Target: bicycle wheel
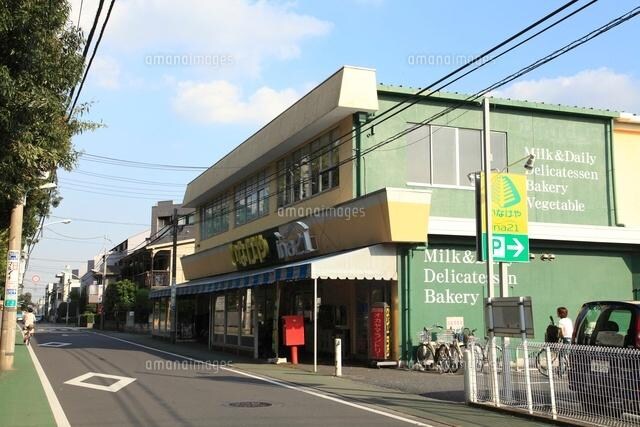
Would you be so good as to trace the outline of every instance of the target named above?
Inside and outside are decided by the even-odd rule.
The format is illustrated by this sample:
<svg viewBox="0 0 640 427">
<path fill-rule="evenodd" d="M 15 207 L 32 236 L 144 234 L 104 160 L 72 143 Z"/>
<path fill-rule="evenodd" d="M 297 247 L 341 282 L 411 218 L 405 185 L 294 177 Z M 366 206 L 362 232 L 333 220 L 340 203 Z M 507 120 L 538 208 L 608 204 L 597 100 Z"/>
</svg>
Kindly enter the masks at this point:
<svg viewBox="0 0 640 427">
<path fill-rule="evenodd" d="M 425 344 L 420 344 L 416 350 L 416 358 L 417 362 L 425 368 L 430 368 L 434 366 L 435 362 L 435 358 L 433 353 L 430 347 Z"/>
<path fill-rule="evenodd" d="M 477 344 L 472 347 L 473 348 L 473 352 L 475 364 L 476 371 L 481 372 L 484 364 L 484 352 L 482 347 L 478 344 Z"/>
<path fill-rule="evenodd" d="M 436 363 L 440 368 L 442 373 L 447 373 L 451 371 L 451 358 L 449 350 L 446 344 L 442 344 L 437 351 Z"/>
<path fill-rule="evenodd" d="M 463 364 L 463 360 L 455 344 L 450 344 L 449 350 L 451 363 L 450 364 L 450 372 L 452 373 L 456 373 L 460 368 Z"/>
<path fill-rule="evenodd" d="M 494 345 L 495 352 L 494 357 L 496 369 L 498 372 L 502 369 L 503 361 L 503 349 L 498 345 Z M 484 357 L 484 361 L 486 363 L 487 367 L 490 371 L 492 365 L 491 354 L 492 353 L 490 343 L 488 342 L 485 347 L 483 353 Z M 483 366 L 484 368 L 484 362 Z"/>
<path fill-rule="evenodd" d="M 538 370 L 543 376 L 548 377 L 549 368 L 548 363 L 547 356 L 545 347 L 536 355 L 536 366 Z M 558 361 L 557 352 L 553 349 L 551 349 L 551 367 L 554 371 L 554 373 L 558 373 Z"/>
</svg>

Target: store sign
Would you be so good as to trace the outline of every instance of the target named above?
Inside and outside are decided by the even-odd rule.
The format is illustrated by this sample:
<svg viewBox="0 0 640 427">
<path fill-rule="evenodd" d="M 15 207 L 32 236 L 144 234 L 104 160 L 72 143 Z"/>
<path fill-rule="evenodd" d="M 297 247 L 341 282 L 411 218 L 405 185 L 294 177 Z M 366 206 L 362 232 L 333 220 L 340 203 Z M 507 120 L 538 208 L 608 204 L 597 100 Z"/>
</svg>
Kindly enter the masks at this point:
<svg viewBox="0 0 640 427">
<path fill-rule="evenodd" d="M 313 252 L 318 249 L 313 244 L 308 225 L 300 221 L 297 221 L 287 226 L 283 232 L 279 231 L 274 233 L 276 240 L 277 255 L 280 260 L 286 260 Z"/>
<path fill-rule="evenodd" d="M 482 293 L 486 287 L 487 279 L 484 263 L 477 262 L 474 250 L 461 250 L 450 248 L 445 249 L 431 248 L 424 251 L 423 270 L 424 293 L 422 297 L 425 304 L 449 304 L 471 306 L 478 306 L 482 304 Z M 518 276 L 509 272 L 507 281 L 510 286 L 518 286 Z M 493 282 L 498 283 L 499 275 L 496 271 L 493 276 Z"/>
<path fill-rule="evenodd" d="M 525 174 L 501 173 L 492 172 L 491 177 L 491 205 L 492 239 L 491 245 L 493 260 L 497 262 L 529 262 L 528 214 L 527 197 L 527 180 Z M 487 248 L 487 234 L 485 218 L 484 195 L 481 199 L 482 257 L 486 260 Z M 482 173 L 481 182 L 481 193 L 484 194 L 484 178 Z"/>
<path fill-rule="evenodd" d="M 390 357 L 391 343 L 390 337 L 391 321 L 391 311 L 389 305 L 385 303 L 373 305 L 370 312 L 370 359 L 375 360 L 385 360 Z"/>
<path fill-rule="evenodd" d="M 265 236 L 269 235 L 265 233 L 266 234 L 257 234 L 231 243 L 230 247 L 233 264 L 238 268 L 250 267 L 260 265 L 270 260 L 272 253 L 269 242 Z"/>
</svg>

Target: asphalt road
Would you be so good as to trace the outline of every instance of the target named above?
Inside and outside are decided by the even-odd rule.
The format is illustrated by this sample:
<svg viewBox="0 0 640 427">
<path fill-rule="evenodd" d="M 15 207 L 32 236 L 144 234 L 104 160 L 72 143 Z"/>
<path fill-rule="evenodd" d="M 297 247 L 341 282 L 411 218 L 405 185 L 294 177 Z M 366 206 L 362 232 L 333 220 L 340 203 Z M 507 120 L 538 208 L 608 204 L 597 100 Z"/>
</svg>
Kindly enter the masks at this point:
<svg viewBox="0 0 640 427">
<path fill-rule="evenodd" d="M 391 426 L 412 425 L 407 422 L 301 392 L 213 365 L 205 366 L 84 330 L 43 324 L 32 341 L 33 347 L 71 425 L 76 426 L 199 426 L 203 425 L 236 426 L 274 426 L 293 425 L 316 426 L 344 425 L 355 426 Z M 125 380 L 96 376 L 89 373 L 122 376 Z M 110 386 L 113 391 L 121 385 L 125 385 L 116 392 L 103 389 Z M 74 378 L 79 385 L 66 383 Z"/>
</svg>

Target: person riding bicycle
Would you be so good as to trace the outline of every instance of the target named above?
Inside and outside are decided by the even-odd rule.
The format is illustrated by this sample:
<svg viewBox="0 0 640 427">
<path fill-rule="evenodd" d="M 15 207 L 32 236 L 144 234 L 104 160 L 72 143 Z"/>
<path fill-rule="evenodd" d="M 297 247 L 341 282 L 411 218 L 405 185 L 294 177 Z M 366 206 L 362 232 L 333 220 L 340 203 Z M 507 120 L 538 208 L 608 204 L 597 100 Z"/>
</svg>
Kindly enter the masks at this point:
<svg viewBox="0 0 640 427">
<path fill-rule="evenodd" d="M 35 316 L 33 312 L 33 308 L 28 306 L 27 313 L 26 312 L 23 319 L 25 335 L 22 341 L 26 343 L 28 335 L 33 335 L 35 329 Z"/>
</svg>

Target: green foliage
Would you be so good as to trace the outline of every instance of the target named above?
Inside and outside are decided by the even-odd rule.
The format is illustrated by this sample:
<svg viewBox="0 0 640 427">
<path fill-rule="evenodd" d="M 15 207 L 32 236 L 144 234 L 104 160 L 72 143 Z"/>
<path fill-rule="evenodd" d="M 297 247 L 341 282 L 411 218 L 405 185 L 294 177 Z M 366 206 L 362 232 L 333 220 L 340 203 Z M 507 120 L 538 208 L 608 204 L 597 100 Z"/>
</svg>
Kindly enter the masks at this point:
<svg viewBox="0 0 640 427">
<path fill-rule="evenodd" d="M 152 304 L 149 298 L 149 289 L 145 288 L 141 288 L 136 291 L 134 311 L 135 311 L 135 318 L 136 322 L 140 323 L 144 323 L 148 321 L 149 316 L 152 310 Z"/>
<path fill-rule="evenodd" d="M 20 294 L 18 298 L 18 305 L 23 311 L 27 309 L 30 304 L 32 304 L 32 295 L 29 291 L 24 293 Z"/>
<path fill-rule="evenodd" d="M 82 120 L 82 114 L 87 111 L 87 105 L 82 105 L 68 117 L 67 109 L 71 91 L 78 84 L 83 72 L 84 62 L 82 55 L 83 36 L 80 30 L 70 25 L 70 5 L 68 1 L 0 0 L 0 142 L 2 146 L 0 154 L 0 271 L 4 272 L 8 237 L 6 232 L 12 207 L 29 191 L 23 219 L 23 236 L 35 236 L 39 218 L 48 214 L 50 204 L 58 198 L 55 194 L 50 197 L 49 190 L 38 190 L 42 182 L 42 171 L 53 172 L 59 168 L 70 170 L 74 165 L 77 155 L 72 146 L 72 136 L 97 126 Z M 5 275 L 0 273 L 0 286 L 4 285 Z"/>
<path fill-rule="evenodd" d="M 104 306 L 106 314 L 110 315 L 117 319 L 120 314 L 132 309 L 134 307 L 136 300 L 136 285 L 134 282 L 125 279 L 108 285 L 103 298 L 104 302 Z"/>
<path fill-rule="evenodd" d="M 70 290 L 69 295 L 69 299 L 74 302 L 78 302 L 80 299 L 80 292 L 78 288 L 74 288 Z"/>
<path fill-rule="evenodd" d="M 68 313 L 69 319 L 76 318 L 77 302 L 72 301 L 68 303 L 67 302 L 63 302 L 58 306 L 57 311 L 57 321 L 66 321 L 67 311 L 67 303 L 69 307 Z"/>
</svg>

